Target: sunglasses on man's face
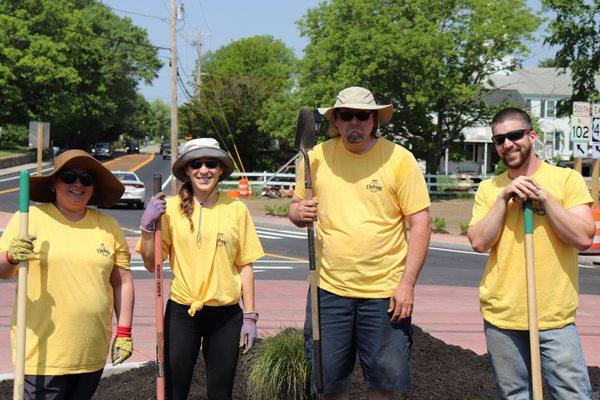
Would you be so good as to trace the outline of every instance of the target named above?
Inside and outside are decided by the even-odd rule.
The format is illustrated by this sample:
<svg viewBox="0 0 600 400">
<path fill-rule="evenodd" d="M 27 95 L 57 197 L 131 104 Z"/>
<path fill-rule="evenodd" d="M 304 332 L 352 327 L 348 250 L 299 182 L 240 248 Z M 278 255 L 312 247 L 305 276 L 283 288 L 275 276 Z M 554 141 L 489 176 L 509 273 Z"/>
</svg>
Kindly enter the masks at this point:
<svg viewBox="0 0 600 400">
<path fill-rule="evenodd" d="M 360 121 L 366 121 L 370 118 L 371 112 L 363 111 L 355 112 L 345 111 L 343 112 L 339 112 L 338 115 L 341 120 L 346 121 L 350 121 L 355 117 Z"/>
<path fill-rule="evenodd" d="M 66 170 L 60 174 L 60 178 L 63 183 L 67 184 L 71 184 L 75 183 L 78 178 L 80 182 L 84 186 L 92 186 L 94 183 L 94 177 L 90 173 L 83 171 L 85 172 L 78 173 L 77 171 L 69 169 L 70 170 Z"/>
<path fill-rule="evenodd" d="M 205 164 L 206 168 L 211 169 L 217 168 L 218 164 L 219 166 L 219 161 L 217 160 L 203 160 L 205 161 L 199 160 L 194 160 L 188 163 L 189 167 L 193 169 L 193 170 L 197 170 L 201 168 L 203 164 L 204 166 Z"/>
<path fill-rule="evenodd" d="M 505 141 L 507 139 L 513 142 L 517 141 L 523 138 L 524 135 L 532 131 L 532 129 L 521 129 L 515 130 L 504 134 L 492 135 L 492 141 L 497 145 L 502 145 Z"/>
</svg>

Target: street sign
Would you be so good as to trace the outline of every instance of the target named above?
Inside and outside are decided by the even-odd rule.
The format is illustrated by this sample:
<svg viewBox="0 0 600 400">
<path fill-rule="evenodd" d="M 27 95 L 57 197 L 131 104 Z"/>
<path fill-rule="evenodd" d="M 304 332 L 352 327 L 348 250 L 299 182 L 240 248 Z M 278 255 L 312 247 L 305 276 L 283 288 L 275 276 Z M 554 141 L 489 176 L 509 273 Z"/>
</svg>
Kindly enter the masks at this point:
<svg viewBox="0 0 600 400">
<path fill-rule="evenodd" d="M 599 117 L 600 119 L 600 103 L 593 103 L 592 106 L 592 116 L 595 117 Z"/>
<path fill-rule="evenodd" d="M 574 142 L 590 142 L 591 138 L 592 124 L 592 117 L 588 115 L 589 116 L 571 116 L 571 140 Z"/>
<path fill-rule="evenodd" d="M 597 159 L 599 159 L 600 157 L 600 143 L 593 143 L 592 146 L 592 158 Z"/>
<path fill-rule="evenodd" d="M 573 102 L 573 110 L 572 115 L 575 116 L 589 116 L 591 113 L 591 103 L 587 102 Z"/>
<path fill-rule="evenodd" d="M 574 143 L 573 144 L 573 157 L 576 158 L 586 158 L 588 155 L 588 143 L 576 142 Z"/>
<path fill-rule="evenodd" d="M 46 122 L 30 121 L 29 126 L 29 148 L 38 148 L 38 124 L 42 124 L 43 134 L 42 148 L 49 148 L 50 140 L 50 123 Z"/>
</svg>

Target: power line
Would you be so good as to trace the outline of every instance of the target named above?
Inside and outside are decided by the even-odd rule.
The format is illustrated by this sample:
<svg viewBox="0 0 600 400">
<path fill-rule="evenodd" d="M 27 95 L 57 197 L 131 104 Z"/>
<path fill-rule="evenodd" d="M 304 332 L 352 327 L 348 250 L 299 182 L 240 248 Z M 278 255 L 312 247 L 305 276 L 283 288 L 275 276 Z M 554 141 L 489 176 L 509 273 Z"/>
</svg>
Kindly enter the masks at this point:
<svg viewBox="0 0 600 400">
<path fill-rule="evenodd" d="M 152 48 L 159 50 L 164 50 L 171 51 L 170 48 L 163 47 L 142 43 L 130 41 L 119 37 L 112 37 L 99 34 L 91 32 L 87 32 L 61 26 L 56 28 L 66 31 L 80 34 L 86 36 L 90 36 L 102 38 L 113 42 L 130 44 L 143 47 Z M 0 10 L 0 15 L 2 15 L 10 17 L 28 22 L 31 22 L 31 20 L 27 18 L 21 17 L 4 12 Z"/>
<path fill-rule="evenodd" d="M 150 18 L 159 20 L 163 22 L 168 23 L 167 18 L 163 17 L 161 17 L 145 14 L 129 11 L 111 7 L 105 4 L 108 8 L 112 9 L 112 10 L 127 14 Z"/>
</svg>

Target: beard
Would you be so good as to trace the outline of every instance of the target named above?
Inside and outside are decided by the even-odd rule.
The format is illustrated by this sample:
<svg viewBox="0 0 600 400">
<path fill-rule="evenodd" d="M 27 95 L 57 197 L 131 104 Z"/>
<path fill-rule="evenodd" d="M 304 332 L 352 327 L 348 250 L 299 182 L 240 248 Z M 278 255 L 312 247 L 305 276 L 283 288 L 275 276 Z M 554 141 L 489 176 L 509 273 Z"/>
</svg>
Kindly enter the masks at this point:
<svg viewBox="0 0 600 400">
<path fill-rule="evenodd" d="M 517 150 L 520 157 L 513 161 L 508 161 L 504 155 L 504 154 L 500 157 L 501 159 L 509 169 L 518 169 L 522 167 L 529 159 L 532 151 L 532 145 L 527 147 L 523 147 Z"/>
<path fill-rule="evenodd" d="M 347 135 L 346 140 L 350 143 L 355 144 L 360 143 L 365 139 L 365 135 L 364 135 L 360 133 L 351 133 Z"/>
</svg>

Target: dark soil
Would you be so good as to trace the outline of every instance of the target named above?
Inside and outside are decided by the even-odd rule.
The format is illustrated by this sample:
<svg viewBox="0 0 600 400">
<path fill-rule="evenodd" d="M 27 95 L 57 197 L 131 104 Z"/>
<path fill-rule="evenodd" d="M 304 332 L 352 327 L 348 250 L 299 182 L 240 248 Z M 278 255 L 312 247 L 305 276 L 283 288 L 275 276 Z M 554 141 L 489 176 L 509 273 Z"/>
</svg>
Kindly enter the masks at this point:
<svg viewBox="0 0 600 400">
<path fill-rule="evenodd" d="M 425 399 L 446 400 L 473 400 L 496 399 L 493 379 L 487 363 L 487 358 L 457 346 L 449 345 L 431 336 L 414 326 L 414 343 L 411 367 L 413 382 L 413 389 L 404 395 L 402 399 L 421 400 Z M 103 379 L 94 397 L 96 400 L 155 399 L 155 365 L 150 363 L 145 366 Z M 195 371 L 189 399 L 206 399 L 206 387 L 204 363 L 200 356 Z M 358 363 L 353 375 L 352 399 L 367 399 Z M 234 399 L 246 399 L 243 375 L 243 358 L 238 367 L 233 396 Z M 589 367 L 590 378 L 594 392 L 600 391 L 600 367 Z M 0 382 L 0 399 L 10 399 L 12 395 L 12 381 Z"/>
</svg>

